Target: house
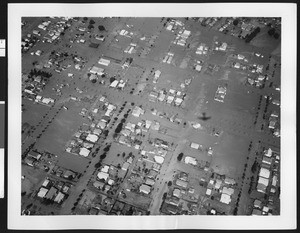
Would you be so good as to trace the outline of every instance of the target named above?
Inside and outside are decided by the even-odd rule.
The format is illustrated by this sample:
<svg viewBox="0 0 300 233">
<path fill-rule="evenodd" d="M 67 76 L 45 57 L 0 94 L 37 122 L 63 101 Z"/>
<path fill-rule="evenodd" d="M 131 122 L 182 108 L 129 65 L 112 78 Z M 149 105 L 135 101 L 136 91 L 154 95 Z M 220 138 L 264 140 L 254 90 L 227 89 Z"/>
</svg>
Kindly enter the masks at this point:
<svg viewBox="0 0 300 233">
<path fill-rule="evenodd" d="M 41 156 L 41 154 L 37 152 L 33 151 L 31 151 L 28 153 L 28 157 L 29 156 L 37 160 L 39 160 Z"/>
<path fill-rule="evenodd" d="M 262 193 L 266 193 L 266 188 L 267 188 L 264 184 L 260 183 L 258 183 L 257 186 L 257 191 Z"/>
<path fill-rule="evenodd" d="M 223 42 L 225 43 L 221 43 L 223 44 L 219 47 L 219 50 L 224 51 L 225 51 L 227 47 L 227 43 Z"/>
<path fill-rule="evenodd" d="M 126 162 L 125 162 L 122 167 L 122 170 L 127 171 L 130 165 L 130 163 Z"/>
<path fill-rule="evenodd" d="M 264 155 L 268 157 L 271 157 L 273 152 L 271 148 L 267 149 L 269 150 L 266 150 Z"/>
<path fill-rule="evenodd" d="M 185 163 L 187 164 L 191 164 L 195 166 L 197 165 L 197 161 L 194 157 L 186 156 L 184 160 Z"/>
<path fill-rule="evenodd" d="M 142 113 L 143 115 L 145 111 L 141 108 L 137 106 L 135 106 L 135 108 L 133 110 L 132 115 L 136 117 L 139 117 Z"/>
<path fill-rule="evenodd" d="M 101 190 L 103 188 L 105 184 L 105 183 L 99 181 L 95 181 L 93 184 L 94 187 Z"/>
<path fill-rule="evenodd" d="M 96 75 L 100 75 L 104 74 L 104 69 L 99 67 L 93 66 L 90 70 L 89 72 L 92 74 Z"/>
<path fill-rule="evenodd" d="M 114 88 L 118 85 L 119 81 L 118 80 L 114 80 L 110 85 L 110 87 Z"/>
<path fill-rule="evenodd" d="M 97 127 L 103 130 L 106 126 L 108 124 L 104 121 L 103 120 L 99 121 L 99 123 L 97 125 Z"/>
<path fill-rule="evenodd" d="M 155 180 L 148 178 L 147 177 L 145 184 L 151 186 L 153 186 L 155 184 Z"/>
<path fill-rule="evenodd" d="M 76 177 L 76 173 L 70 170 L 66 170 L 63 175 L 64 178 L 71 179 L 69 178 L 74 179 Z"/>
<path fill-rule="evenodd" d="M 93 134 L 88 134 L 86 138 L 86 140 L 91 142 L 94 143 L 98 141 L 98 136 Z"/>
<path fill-rule="evenodd" d="M 46 178 L 43 183 L 42 186 L 47 188 L 48 185 L 49 187 L 50 181 L 50 180 Z"/>
<path fill-rule="evenodd" d="M 44 198 L 46 195 L 48 191 L 49 190 L 43 187 L 42 186 L 37 194 L 38 197 Z"/>
<path fill-rule="evenodd" d="M 230 195 L 226 194 L 227 193 L 222 193 L 220 201 L 222 203 L 229 204 L 231 202 L 231 198 Z"/>
<path fill-rule="evenodd" d="M 187 188 L 188 184 L 187 182 L 180 179 L 177 179 L 175 184 L 178 186 L 185 188 Z"/>
<path fill-rule="evenodd" d="M 176 187 L 173 191 L 173 196 L 180 198 L 181 194 L 181 190 L 177 188 Z"/>
<path fill-rule="evenodd" d="M 256 199 L 254 202 L 254 207 L 260 209 L 261 209 L 262 205 L 262 202 L 260 200 Z"/>
<path fill-rule="evenodd" d="M 261 168 L 260 171 L 259 176 L 262 177 L 267 178 L 267 180 L 270 176 L 270 170 L 269 170 L 265 168 Z"/>
<path fill-rule="evenodd" d="M 276 187 L 278 179 L 276 175 L 274 177 L 273 175 L 272 182 L 272 186 Z"/>
<path fill-rule="evenodd" d="M 167 204 L 166 207 L 167 212 L 175 215 L 176 214 L 178 213 L 178 207 L 170 204 Z"/>
<path fill-rule="evenodd" d="M 45 197 L 46 199 L 50 199 L 51 200 L 55 197 L 58 190 L 54 187 L 52 186 L 48 192 L 47 193 Z"/>
<path fill-rule="evenodd" d="M 87 149 L 83 147 L 84 148 L 80 148 L 79 156 L 80 155 L 85 157 L 89 157 L 88 156 L 90 152 L 91 151 Z"/>
<path fill-rule="evenodd" d="M 227 184 L 232 185 L 236 184 L 235 180 L 231 178 L 226 177 L 224 181 L 226 185 Z"/>
<path fill-rule="evenodd" d="M 180 202 L 180 199 L 177 197 L 173 197 L 175 196 L 171 197 L 167 200 L 169 204 L 171 204 L 175 206 L 178 206 Z"/>
<path fill-rule="evenodd" d="M 110 60 L 109 60 L 102 58 L 97 62 L 102 65 L 107 66 L 110 64 Z"/>
<path fill-rule="evenodd" d="M 99 180 L 103 180 L 106 181 L 108 179 L 109 175 L 108 173 L 104 172 L 98 172 L 97 177 Z"/>
<path fill-rule="evenodd" d="M 54 202 L 61 203 L 63 200 L 65 196 L 66 195 L 61 192 L 59 192 L 56 197 L 55 196 Z"/>
<path fill-rule="evenodd" d="M 206 191 L 206 195 L 209 196 L 211 195 L 212 191 L 212 190 L 208 188 Z"/>
<path fill-rule="evenodd" d="M 190 146 L 191 146 L 191 148 L 195 149 L 199 149 L 200 145 L 196 143 L 192 142 Z"/>
<path fill-rule="evenodd" d="M 273 159 L 269 157 L 265 156 L 263 156 L 263 158 L 262 162 L 266 164 L 271 165 L 272 163 L 272 161 Z"/>
<path fill-rule="evenodd" d="M 32 166 L 34 166 L 36 162 L 36 159 L 35 159 L 31 157 L 26 157 L 24 161 L 27 165 Z"/>
<path fill-rule="evenodd" d="M 155 162 L 159 164 L 163 164 L 164 160 L 165 159 L 161 156 L 155 155 L 154 158 Z"/>
<path fill-rule="evenodd" d="M 257 209 L 253 209 L 252 214 L 254 216 L 258 216 L 262 215 L 262 211 Z"/>
<path fill-rule="evenodd" d="M 151 190 L 150 186 L 143 184 L 142 184 L 139 189 L 140 192 L 147 194 L 149 194 Z"/>
</svg>

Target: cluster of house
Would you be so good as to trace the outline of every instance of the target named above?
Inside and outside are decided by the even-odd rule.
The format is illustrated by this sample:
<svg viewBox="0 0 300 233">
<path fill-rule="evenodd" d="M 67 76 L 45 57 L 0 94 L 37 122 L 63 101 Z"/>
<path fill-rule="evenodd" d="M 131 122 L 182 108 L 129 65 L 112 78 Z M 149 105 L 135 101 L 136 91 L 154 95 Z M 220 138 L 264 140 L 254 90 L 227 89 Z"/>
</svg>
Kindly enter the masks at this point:
<svg viewBox="0 0 300 233">
<path fill-rule="evenodd" d="M 168 52 L 165 57 L 164 57 L 162 62 L 164 63 L 171 64 L 171 62 L 174 56 L 174 53 Z"/>
<path fill-rule="evenodd" d="M 98 172 L 97 173 L 96 178 L 93 183 L 93 186 L 99 190 L 106 192 L 107 192 L 112 189 L 112 188 L 116 182 L 116 179 L 124 179 L 127 173 L 129 168 L 132 163 L 134 158 L 133 156 L 129 156 L 119 169 L 112 165 L 102 165 Z"/>
<path fill-rule="evenodd" d="M 50 25 L 51 27 L 52 28 L 48 29 L 47 33 L 44 37 L 43 43 L 44 42 L 53 43 L 53 41 L 58 40 L 62 32 L 64 32 L 64 31 L 66 27 L 70 27 L 71 25 L 68 20 L 69 19 L 63 18 L 61 18 L 61 20 L 55 23 Z M 46 30 L 48 25 L 46 27 L 46 29 L 42 29 L 45 30 Z"/>
<path fill-rule="evenodd" d="M 200 43 L 199 47 L 197 47 L 196 52 L 196 54 L 201 55 L 207 55 L 209 48 L 205 43 Z"/>
<path fill-rule="evenodd" d="M 224 86 L 218 86 L 218 88 L 215 94 L 214 100 L 219 101 L 217 102 L 222 102 L 223 104 L 224 100 L 227 90 L 228 89 Z"/>
<path fill-rule="evenodd" d="M 214 179 L 210 179 L 207 186 L 206 195 L 209 197 L 215 193 L 221 194 L 219 201 L 222 203 L 226 204 L 230 204 L 232 199 L 232 195 L 234 194 L 234 189 L 233 187 L 236 183 L 234 179 L 226 177 L 225 179 L 218 179 L 220 178 Z"/>
<path fill-rule="evenodd" d="M 272 215 L 271 211 L 273 209 L 269 207 L 271 206 L 266 205 L 263 205 L 263 202 L 260 200 L 259 199 L 255 199 L 253 205 L 252 215 L 254 216 L 267 215 Z"/>
<path fill-rule="evenodd" d="M 226 51 L 226 50 L 228 46 L 228 44 L 224 42 L 220 43 L 222 42 L 217 42 L 216 40 L 215 44 L 216 44 L 215 50 L 220 51 Z"/>
<path fill-rule="evenodd" d="M 182 212 L 183 208 L 188 210 L 185 210 L 186 214 L 196 214 L 198 205 L 194 202 L 198 199 L 198 195 L 195 195 L 195 188 L 192 187 L 189 182 L 188 175 L 187 173 L 183 172 L 179 172 L 176 176 L 174 184 L 174 187 L 170 188 L 170 191 L 164 201 L 164 205 L 162 209 L 162 212 L 164 212 L 168 214 L 178 214 Z M 187 196 L 192 195 L 190 199 L 193 200 L 193 204 L 189 202 L 188 206 L 184 204 L 188 203 L 185 201 L 187 197 Z"/>
<path fill-rule="evenodd" d="M 55 181 L 47 177 L 43 182 L 41 187 L 40 188 L 37 193 L 37 197 L 44 199 L 50 200 L 59 204 L 60 204 L 68 197 L 68 193 L 71 186 L 71 185 L 62 181 Z"/>
<path fill-rule="evenodd" d="M 149 101 L 154 102 L 158 101 L 157 100 L 161 102 L 165 102 L 170 105 L 173 105 L 179 107 L 183 102 L 186 95 L 184 92 L 175 90 L 176 89 L 169 89 L 168 91 L 164 90 L 154 90 L 149 93 Z"/>
<path fill-rule="evenodd" d="M 30 151 L 25 158 L 24 161 L 27 165 L 32 166 L 32 167 L 36 165 L 39 161 L 42 156 L 42 154 L 35 151 Z"/>
<path fill-rule="evenodd" d="M 135 43 L 130 43 L 130 45 L 126 47 L 127 48 L 123 51 L 126 53 L 131 54 L 136 52 L 136 48 L 137 44 Z"/>
<path fill-rule="evenodd" d="M 44 88 L 48 80 L 44 78 L 40 75 L 34 76 L 30 78 L 29 79 L 27 75 L 23 75 L 22 77 L 23 91 L 23 96 L 31 100 L 35 100 L 39 92 L 41 92 Z"/>
<path fill-rule="evenodd" d="M 120 35 L 131 38 L 133 36 L 133 32 L 130 32 L 124 29 L 123 29 L 119 32 L 119 36 Z"/>
<path fill-rule="evenodd" d="M 188 39 L 191 34 L 191 31 L 187 30 L 182 30 L 184 29 L 180 30 L 176 36 L 175 41 L 174 39 L 173 44 L 176 44 L 181 46 L 185 46 L 186 44 L 187 39 Z"/>
<path fill-rule="evenodd" d="M 79 70 L 84 68 L 85 67 L 86 59 L 82 58 L 84 57 L 79 57 L 78 55 L 74 54 L 70 54 L 66 52 L 57 52 L 49 55 L 49 59 L 44 65 L 45 68 L 51 68 L 53 64 L 55 67 L 55 71 L 58 73 L 60 73 L 65 70 L 71 67 L 71 64 L 61 64 L 66 62 L 66 60 L 71 60 L 73 63 L 76 70 Z"/>
<path fill-rule="evenodd" d="M 184 25 L 184 23 L 179 20 L 171 19 L 166 25 L 166 30 L 171 31 L 173 32 L 179 28 L 182 28 Z"/>
<path fill-rule="evenodd" d="M 274 136 L 279 137 L 280 137 L 280 133 L 279 122 L 280 121 L 278 113 L 275 111 L 273 111 L 270 116 L 268 121 L 269 121 L 268 127 L 271 131 L 272 130 Z"/>
<path fill-rule="evenodd" d="M 274 195 L 278 190 L 277 191 L 278 185 L 278 179 L 279 175 L 278 174 L 278 170 L 280 158 L 279 152 L 274 151 L 270 148 L 266 150 L 265 149 L 259 173 L 259 177 L 257 185 L 257 191 L 263 193 L 268 193 L 269 189 L 269 193 Z"/>
<path fill-rule="evenodd" d="M 202 26 L 208 26 L 213 27 L 216 23 L 217 22 L 218 22 L 220 18 L 214 17 L 200 17 L 199 19 L 199 23 L 200 22 Z"/>
<path fill-rule="evenodd" d="M 259 74 L 258 76 L 254 77 L 248 77 L 247 79 L 247 83 L 248 83 L 252 86 L 257 87 L 261 87 L 263 84 L 264 80 L 266 80 L 266 75 L 263 75 Z"/>
<path fill-rule="evenodd" d="M 37 95 L 35 99 L 35 102 L 48 106 L 52 106 L 55 102 L 55 100 L 51 98 L 47 97 L 44 97 L 40 95 Z"/>
<path fill-rule="evenodd" d="M 92 80 L 97 80 L 101 75 L 101 77 L 105 74 L 104 70 L 105 72 L 104 68 L 99 67 L 95 65 L 94 66 L 93 65 L 89 71 L 89 79 Z M 98 64 L 102 65 L 103 66 L 107 66 L 105 67 L 109 66 L 110 62 L 110 60 L 104 58 L 100 58 L 98 62 Z"/>
<path fill-rule="evenodd" d="M 27 34 L 27 37 L 26 38 L 22 38 L 21 46 L 21 50 L 22 52 L 26 52 L 32 47 L 33 47 L 38 40 L 38 37 L 37 37 L 32 34 Z"/>
</svg>

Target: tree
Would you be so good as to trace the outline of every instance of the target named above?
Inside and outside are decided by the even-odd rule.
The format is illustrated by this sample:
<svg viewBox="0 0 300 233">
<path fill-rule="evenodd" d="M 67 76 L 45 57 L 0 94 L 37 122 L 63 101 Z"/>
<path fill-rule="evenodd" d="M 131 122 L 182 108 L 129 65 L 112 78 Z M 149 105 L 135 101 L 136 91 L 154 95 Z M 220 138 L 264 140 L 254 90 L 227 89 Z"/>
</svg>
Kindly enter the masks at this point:
<svg viewBox="0 0 300 233">
<path fill-rule="evenodd" d="M 94 165 L 94 166 L 97 170 L 100 166 L 101 168 L 101 163 L 99 162 Z"/>
<path fill-rule="evenodd" d="M 86 17 L 84 17 L 83 20 L 86 21 L 89 19 Z"/>
<path fill-rule="evenodd" d="M 106 158 L 106 153 L 104 153 L 100 155 L 100 159 L 102 160 Z"/>
<path fill-rule="evenodd" d="M 89 22 L 89 24 L 95 24 L 95 22 L 92 18 Z"/>
<path fill-rule="evenodd" d="M 172 181 L 169 181 L 168 184 L 169 187 L 172 186 Z"/>
<path fill-rule="evenodd" d="M 181 161 L 183 157 L 184 154 L 182 153 L 180 153 L 177 158 L 178 161 Z"/>
<path fill-rule="evenodd" d="M 95 27 L 91 24 L 89 24 L 88 27 L 89 30 L 93 29 Z"/>
<path fill-rule="evenodd" d="M 233 25 L 236 26 L 237 26 L 239 22 L 238 19 L 236 19 L 233 21 Z"/>
<path fill-rule="evenodd" d="M 268 33 L 270 36 L 274 35 L 275 31 L 274 27 L 273 29 L 272 27 L 269 31 L 268 29 Z"/>
<path fill-rule="evenodd" d="M 277 33 L 273 33 L 275 34 L 273 35 L 275 39 L 278 39 L 279 37 L 279 33 L 275 32 Z"/>
</svg>

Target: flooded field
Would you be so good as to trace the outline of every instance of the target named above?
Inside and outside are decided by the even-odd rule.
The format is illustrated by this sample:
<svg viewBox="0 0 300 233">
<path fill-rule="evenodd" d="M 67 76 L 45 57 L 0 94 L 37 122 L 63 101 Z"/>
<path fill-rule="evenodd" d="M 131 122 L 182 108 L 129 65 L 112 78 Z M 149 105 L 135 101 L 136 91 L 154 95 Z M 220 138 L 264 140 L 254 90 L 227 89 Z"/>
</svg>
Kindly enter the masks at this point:
<svg viewBox="0 0 300 233">
<path fill-rule="evenodd" d="M 106 215 L 280 215 L 280 110 L 281 22 L 279 18 L 141 18 L 114 17 L 110 18 L 66 17 L 24 17 L 22 30 L 22 172 L 26 178 L 22 182 L 22 192 L 30 193 L 22 198 L 22 210 L 30 211 L 34 206 L 34 215 L 71 215 L 75 214 Z M 272 36 L 271 27 L 280 35 Z"/>
</svg>

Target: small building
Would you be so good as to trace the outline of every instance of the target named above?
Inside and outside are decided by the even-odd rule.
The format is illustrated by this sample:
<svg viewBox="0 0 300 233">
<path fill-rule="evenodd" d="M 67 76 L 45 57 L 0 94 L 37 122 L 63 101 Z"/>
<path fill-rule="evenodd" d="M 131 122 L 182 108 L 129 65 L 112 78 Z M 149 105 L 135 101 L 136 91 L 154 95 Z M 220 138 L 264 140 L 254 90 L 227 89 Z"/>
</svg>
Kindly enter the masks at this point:
<svg viewBox="0 0 300 233">
<path fill-rule="evenodd" d="M 50 180 L 46 178 L 43 183 L 42 186 L 47 188 L 50 183 Z"/>
<path fill-rule="evenodd" d="M 147 194 L 149 194 L 151 190 L 150 186 L 143 184 L 142 184 L 139 189 L 140 192 Z"/>
<path fill-rule="evenodd" d="M 104 74 L 104 69 L 99 67 L 93 66 L 90 71 L 90 73 L 96 75 L 100 75 Z"/>
</svg>

